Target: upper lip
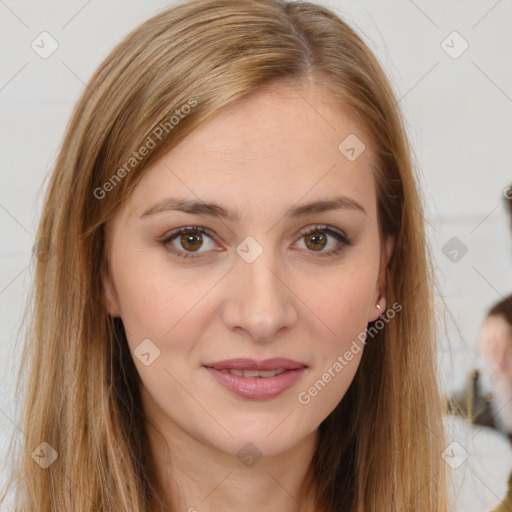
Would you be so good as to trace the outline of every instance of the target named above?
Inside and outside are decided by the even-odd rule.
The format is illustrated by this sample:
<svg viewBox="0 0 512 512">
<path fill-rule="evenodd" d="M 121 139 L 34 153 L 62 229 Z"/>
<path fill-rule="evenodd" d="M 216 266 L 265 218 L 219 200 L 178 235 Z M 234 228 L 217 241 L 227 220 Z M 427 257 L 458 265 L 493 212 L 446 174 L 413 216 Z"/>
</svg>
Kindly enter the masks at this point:
<svg viewBox="0 0 512 512">
<path fill-rule="evenodd" d="M 224 360 L 204 364 L 203 366 L 209 367 L 220 370 L 224 369 L 229 370 L 233 369 L 242 370 L 248 370 L 265 371 L 281 369 L 288 370 L 299 369 L 307 366 L 306 364 L 293 360 L 285 358 L 274 358 L 258 361 L 248 358 L 238 358 L 234 359 Z"/>
</svg>

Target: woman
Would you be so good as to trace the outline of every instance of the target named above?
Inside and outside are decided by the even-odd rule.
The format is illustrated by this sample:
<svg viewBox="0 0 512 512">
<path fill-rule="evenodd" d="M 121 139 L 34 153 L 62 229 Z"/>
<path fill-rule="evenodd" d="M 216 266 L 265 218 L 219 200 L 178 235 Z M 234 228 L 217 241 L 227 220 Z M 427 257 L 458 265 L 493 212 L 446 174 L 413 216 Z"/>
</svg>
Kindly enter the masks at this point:
<svg viewBox="0 0 512 512">
<path fill-rule="evenodd" d="M 493 420 L 493 426 L 505 434 L 512 442 L 512 294 L 494 304 L 489 310 L 483 325 L 480 340 L 480 349 L 485 373 L 492 386 L 492 398 L 490 404 Z M 504 512 L 512 508 L 512 472 L 508 479 L 508 493 L 503 502 L 492 512 Z"/>
<path fill-rule="evenodd" d="M 117 511 L 201 510 L 362 511 L 447 511 L 442 410 L 436 379 L 431 266 L 425 240 L 422 206 L 396 98 L 375 57 L 354 31 L 328 9 L 306 2 L 256 1 L 198 0 L 173 6 L 140 26 L 114 49 L 90 80 L 74 112 L 49 186 L 39 229 L 33 314 L 22 366 L 28 368 L 24 414 L 20 421 L 26 435 L 14 476 L 18 510 Z"/>
<path fill-rule="evenodd" d="M 490 309 L 484 322 L 480 338 L 480 347 L 485 373 L 491 383 L 493 399 L 491 405 L 495 427 L 507 435 L 512 441 L 512 295 L 511 295 L 493 305 Z"/>
</svg>

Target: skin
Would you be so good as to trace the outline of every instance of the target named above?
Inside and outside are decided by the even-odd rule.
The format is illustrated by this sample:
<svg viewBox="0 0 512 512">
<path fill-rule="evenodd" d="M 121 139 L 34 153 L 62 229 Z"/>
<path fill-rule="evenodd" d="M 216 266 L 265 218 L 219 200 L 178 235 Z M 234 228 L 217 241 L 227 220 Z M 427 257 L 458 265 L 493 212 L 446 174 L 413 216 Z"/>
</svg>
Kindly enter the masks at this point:
<svg viewBox="0 0 512 512">
<path fill-rule="evenodd" d="M 512 327 L 502 315 L 490 315 L 485 321 L 482 329 L 480 343 L 480 348 L 483 359 L 488 362 L 489 366 L 493 370 L 492 377 L 496 379 L 512 370 Z"/>
<path fill-rule="evenodd" d="M 491 315 L 486 319 L 482 328 L 480 340 L 480 349 L 484 365 L 484 372 L 489 376 L 492 386 L 496 415 L 495 419 L 500 428 L 512 435 L 512 327 L 502 315 Z"/>
<path fill-rule="evenodd" d="M 351 345 L 368 324 L 385 312 L 385 269 L 393 248 L 392 238 L 380 247 L 375 184 L 370 166 L 373 156 L 364 130 L 340 108 L 326 101 L 325 93 L 311 85 L 294 90 L 280 84 L 262 90 L 227 108 L 192 133 L 149 169 L 107 229 L 108 275 L 103 276 L 108 313 L 122 318 L 131 352 L 148 337 L 160 349 L 160 354 L 148 367 L 133 357 L 141 380 L 141 392 L 153 457 L 159 478 L 167 492 L 163 499 L 175 510 L 221 511 L 238 509 L 243 504 L 244 512 L 313 510 L 311 493 L 307 493 L 304 484 L 317 441 L 317 428 L 344 396 L 359 366 L 362 350 L 305 406 L 297 401 L 298 392 L 307 390 Z M 293 387 L 272 399 L 252 400 L 233 395 L 218 384 L 201 364 L 236 357 L 259 359 L 287 357 L 309 365 L 305 375 Z M 170 196 L 196 200 L 213 201 L 240 213 L 237 221 L 171 210 L 140 217 L 147 208 Z M 284 214 L 289 208 L 342 194 L 358 202 L 366 210 L 338 209 L 292 218 Z M 198 226 L 210 229 L 212 236 L 199 234 L 199 244 L 183 246 L 179 235 L 167 246 L 198 256 L 182 260 L 158 242 L 177 227 Z M 300 233 L 314 224 L 325 224 L 346 234 L 353 243 L 331 257 L 322 255 L 341 245 L 329 232 L 321 243 Z M 367 148 L 355 161 L 349 161 L 337 148 L 348 134 L 357 134 Z M 250 235 L 264 250 L 253 263 L 246 262 L 235 250 Z M 250 441 L 262 456 L 252 468 L 243 464 L 236 453 Z"/>
</svg>

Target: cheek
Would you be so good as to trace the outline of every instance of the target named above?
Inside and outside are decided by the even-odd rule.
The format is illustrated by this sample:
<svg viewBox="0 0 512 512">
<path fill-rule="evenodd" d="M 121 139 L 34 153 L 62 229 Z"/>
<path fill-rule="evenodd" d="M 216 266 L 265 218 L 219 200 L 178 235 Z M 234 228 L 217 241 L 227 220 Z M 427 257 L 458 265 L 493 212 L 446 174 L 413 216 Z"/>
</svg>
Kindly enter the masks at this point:
<svg viewBox="0 0 512 512">
<path fill-rule="evenodd" d="M 343 397 L 351 384 L 359 366 L 364 349 L 369 311 L 373 305 L 372 300 L 376 282 L 376 276 L 373 264 L 361 262 L 350 267 L 350 271 L 341 271 L 332 275 L 328 285 L 315 293 L 309 292 L 308 302 L 319 305 L 316 312 L 323 322 L 330 329 L 325 329 L 322 336 L 315 338 L 315 361 L 314 370 L 298 397 L 299 403 L 305 405 L 311 403 L 312 409 L 325 416 L 330 413 Z"/>
<path fill-rule="evenodd" d="M 494 336 L 488 338 L 483 345 L 482 350 L 482 357 L 489 362 L 494 364 L 498 362 L 502 358 L 504 347 L 503 340 L 497 338 Z"/>
<path fill-rule="evenodd" d="M 326 275 L 323 280 L 322 285 L 311 289 L 307 292 L 308 302 L 316 307 L 319 315 L 330 328 L 332 336 L 330 341 L 335 346 L 346 341 L 347 336 L 356 334 L 367 325 L 369 312 L 372 306 L 373 295 L 375 290 L 377 273 L 373 261 L 358 261 L 357 264 L 348 265 Z"/>
<path fill-rule="evenodd" d="M 481 354 L 483 359 L 490 363 L 496 359 L 496 353 L 497 345 L 495 340 L 494 335 L 488 335 L 485 332 L 480 345 L 481 350 Z"/>
<path fill-rule="evenodd" d="M 112 262 L 113 274 L 120 306 L 120 312 L 127 334 L 132 333 L 132 342 L 139 338 L 149 338 L 162 339 L 189 319 L 196 306 L 208 293 L 215 281 L 212 275 L 197 276 L 183 270 L 179 271 L 175 265 L 170 265 L 165 256 L 160 254 L 154 255 L 155 251 L 133 255 L 120 249 Z"/>
</svg>

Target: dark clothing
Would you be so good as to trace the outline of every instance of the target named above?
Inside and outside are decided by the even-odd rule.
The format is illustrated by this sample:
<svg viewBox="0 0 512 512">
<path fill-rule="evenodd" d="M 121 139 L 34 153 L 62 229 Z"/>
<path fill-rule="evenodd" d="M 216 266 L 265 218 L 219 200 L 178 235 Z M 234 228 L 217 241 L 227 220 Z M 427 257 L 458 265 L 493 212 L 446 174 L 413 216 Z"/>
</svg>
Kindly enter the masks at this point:
<svg viewBox="0 0 512 512">
<path fill-rule="evenodd" d="M 468 377 L 466 389 L 459 393 L 454 394 L 448 401 L 448 412 L 453 415 L 462 416 L 470 422 L 476 425 L 480 425 L 492 428 L 497 429 L 493 416 L 493 412 L 491 408 L 492 394 L 481 395 L 479 380 L 480 375 L 478 370 L 474 370 L 468 373 Z"/>
</svg>

